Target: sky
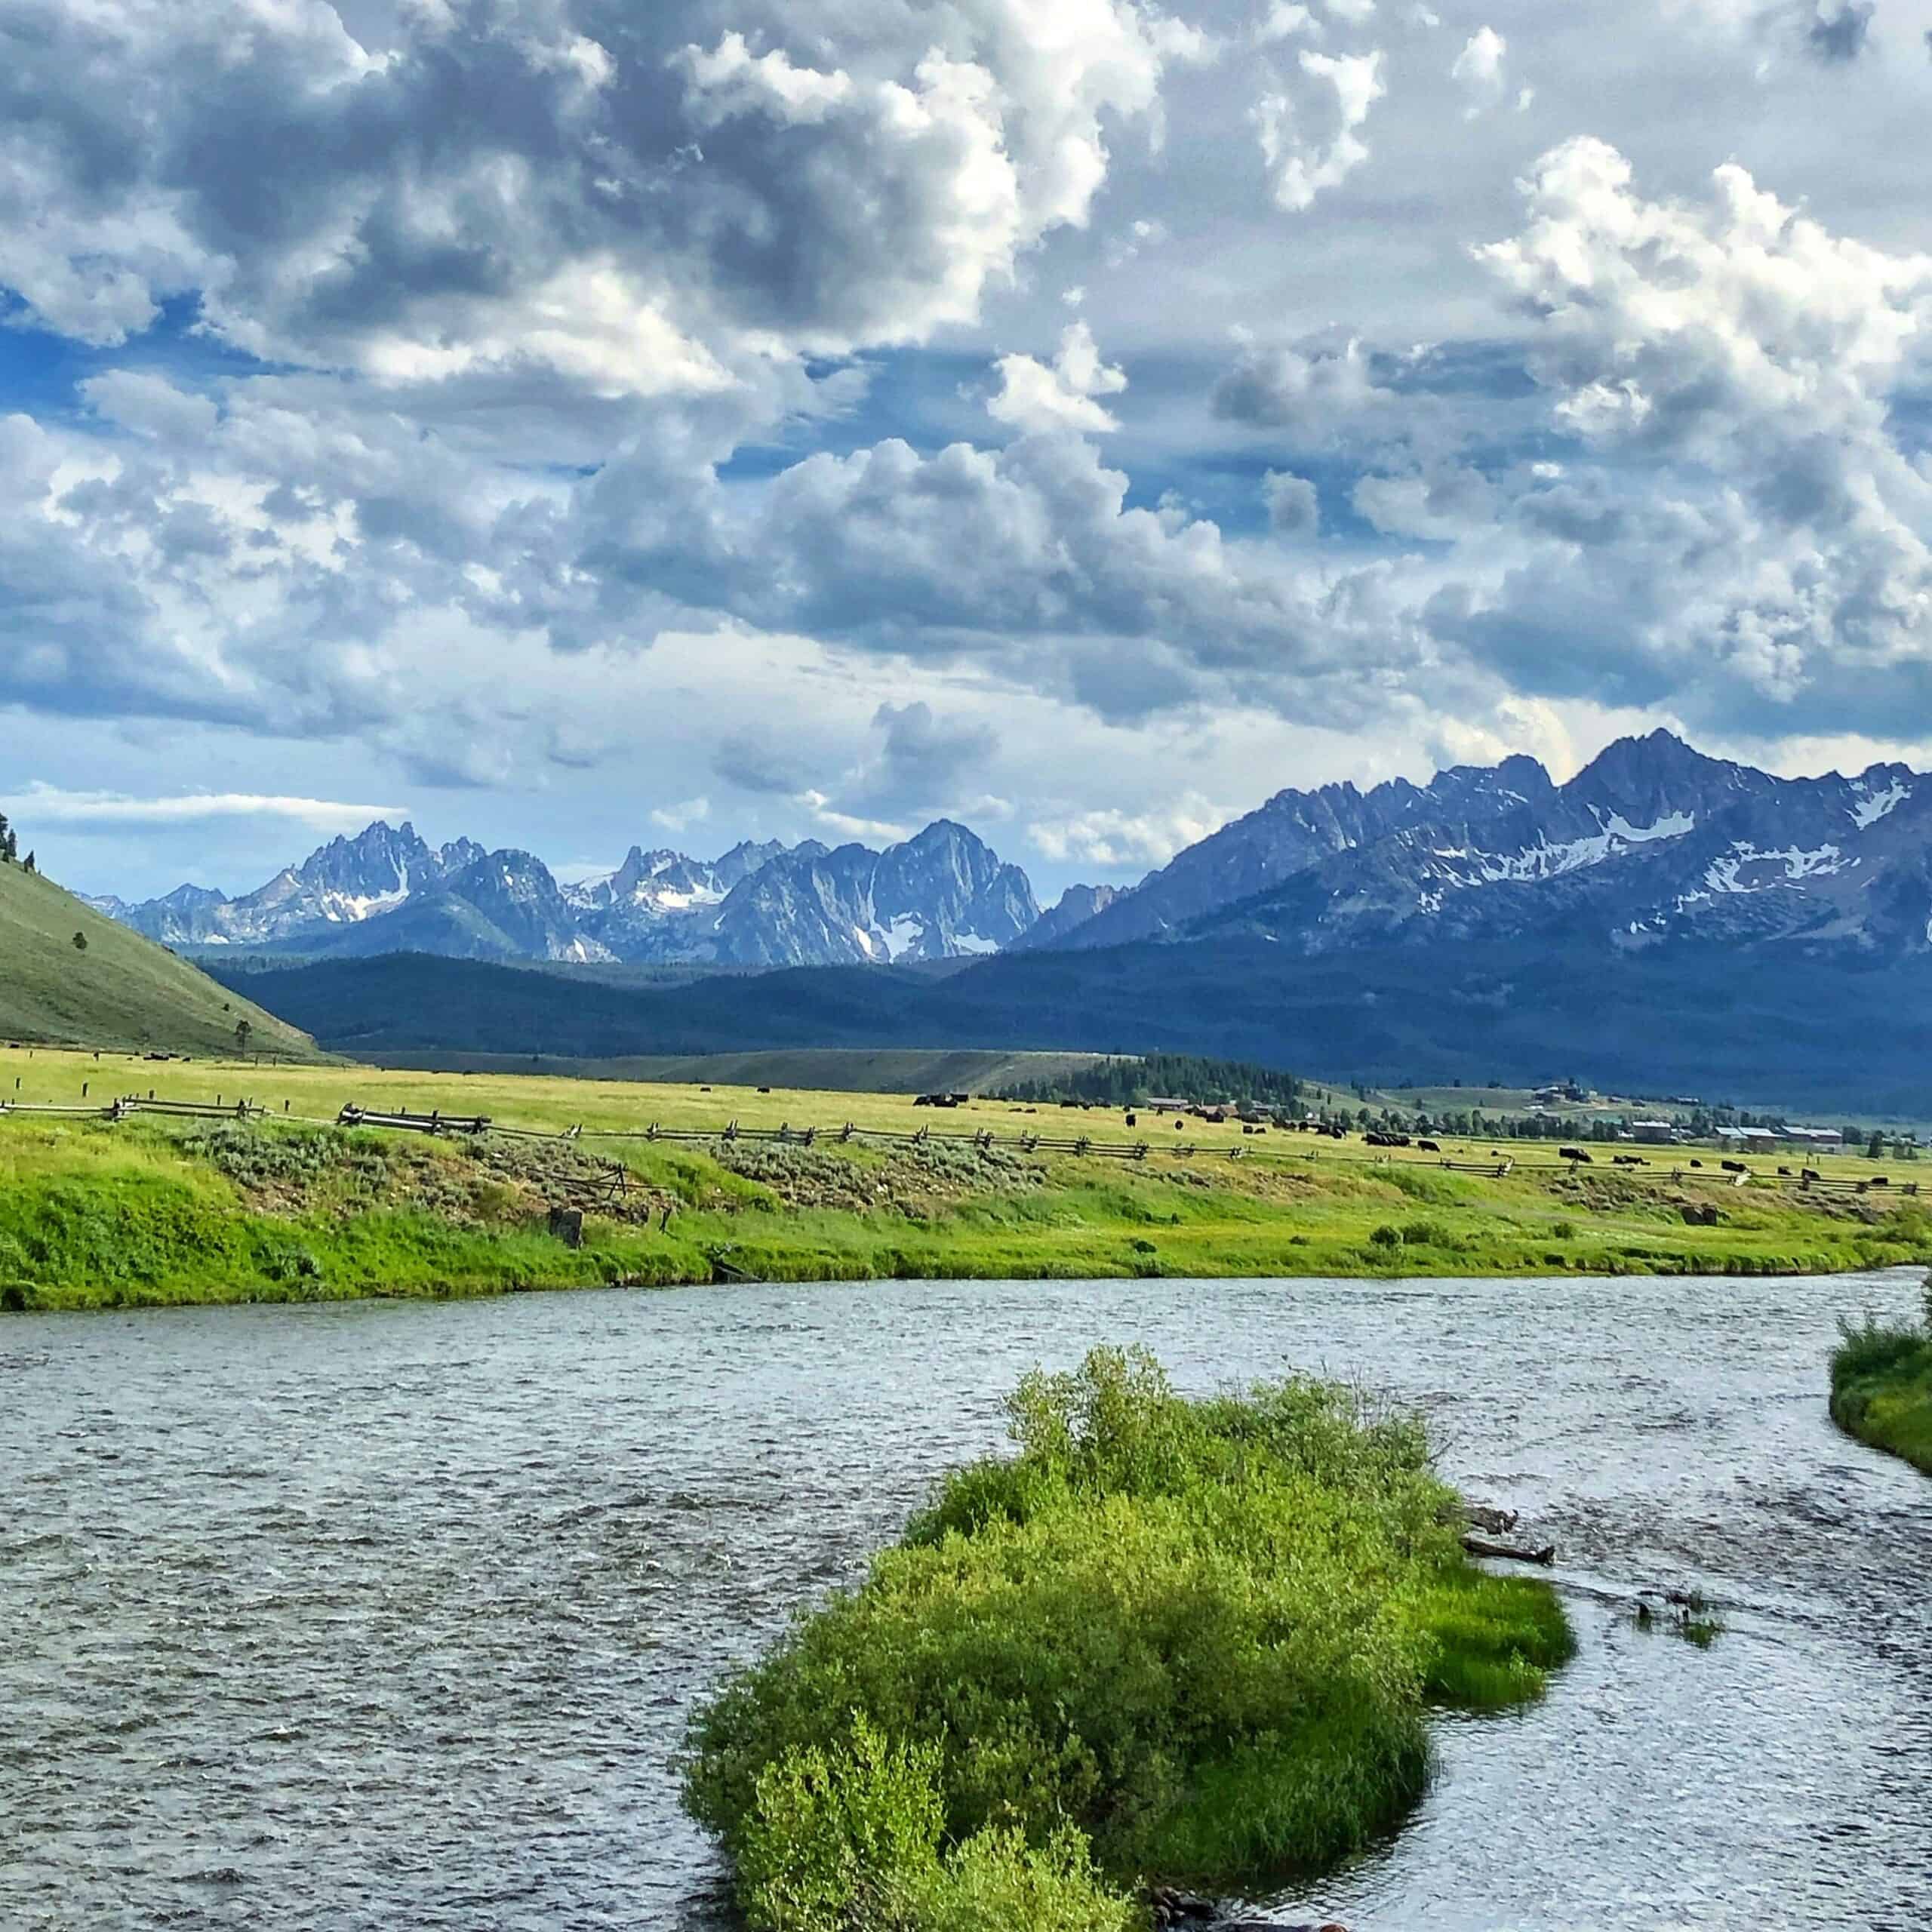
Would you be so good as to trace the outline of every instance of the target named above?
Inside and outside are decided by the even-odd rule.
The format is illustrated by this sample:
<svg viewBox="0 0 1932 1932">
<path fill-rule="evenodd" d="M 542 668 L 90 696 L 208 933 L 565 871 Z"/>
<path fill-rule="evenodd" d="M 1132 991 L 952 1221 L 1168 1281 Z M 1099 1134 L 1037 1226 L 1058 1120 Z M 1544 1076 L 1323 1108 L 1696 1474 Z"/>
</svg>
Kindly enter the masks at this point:
<svg viewBox="0 0 1932 1932">
<path fill-rule="evenodd" d="M 566 875 L 615 864 L 633 842 L 713 855 L 745 837 L 891 839 L 943 814 L 968 823 L 1051 897 L 1072 880 L 1128 881 L 1284 786 L 1378 779 L 1528 751 L 1564 777 L 1616 735 L 1667 724 L 1706 748 L 1793 774 L 1932 755 L 1932 0 L 11 0 L 0 11 L 0 799 L 52 874 L 82 890 L 144 897 L 186 881 L 244 891 L 321 839 L 383 817 L 537 853 Z"/>
</svg>

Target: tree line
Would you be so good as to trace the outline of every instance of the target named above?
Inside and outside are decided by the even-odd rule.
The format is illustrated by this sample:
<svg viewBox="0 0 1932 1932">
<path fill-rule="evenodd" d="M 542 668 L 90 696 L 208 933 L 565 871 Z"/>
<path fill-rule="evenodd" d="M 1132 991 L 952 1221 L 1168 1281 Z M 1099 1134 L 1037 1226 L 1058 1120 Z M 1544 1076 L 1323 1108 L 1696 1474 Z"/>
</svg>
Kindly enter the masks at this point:
<svg viewBox="0 0 1932 1932">
<path fill-rule="evenodd" d="M 28 874 L 38 872 L 35 854 L 30 848 L 23 861 L 20 856 L 18 834 L 4 813 L 0 813 L 0 863 L 20 863 Z"/>
<path fill-rule="evenodd" d="M 1156 1097 L 1181 1099 L 1195 1105 L 1241 1101 L 1272 1108 L 1294 1109 L 1300 1106 L 1303 1084 L 1293 1075 L 1254 1064 L 1188 1055 L 1155 1054 L 1135 1058 L 1111 1058 L 1042 1080 L 1020 1083 L 1005 1089 L 995 1097 L 1015 1102 L 1052 1104 L 1068 1102 L 1107 1106 L 1135 1107 Z"/>
</svg>

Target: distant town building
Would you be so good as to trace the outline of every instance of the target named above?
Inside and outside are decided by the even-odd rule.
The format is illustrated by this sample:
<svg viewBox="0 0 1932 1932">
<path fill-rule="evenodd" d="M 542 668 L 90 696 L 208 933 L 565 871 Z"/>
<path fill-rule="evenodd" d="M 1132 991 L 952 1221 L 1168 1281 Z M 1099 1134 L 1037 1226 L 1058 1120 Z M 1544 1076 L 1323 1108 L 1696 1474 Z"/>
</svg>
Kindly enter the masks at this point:
<svg viewBox="0 0 1932 1932">
<path fill-rule="evenodd" d="M 1715 1131 L 1715 1137 L 1722 1145 L 1734 1146 L 1769 1146 L 1775 1144 L 1778 1137 L 1770 1128 L 1760 1127 L 1720 1127 Z"/>
<path fill-rule="evenodd" d="M 1789 1128 L 1784 1131 L 1783 1138 L 1787 1141 L 1820 1151 L 1828 1151 L 1841 1149 L 1844 1143 L 1843 1132 L 1839 1129 L 1817 1128 Z"/>
<path fill-rule="evenodd" d="M 1664 1119 L 1636 1120 L 1630 1124 L 1629 1132 L 1634 1140 L 1647 1144 L 1668 1144 L 1673 1140 L 1676 1131 L 1672 1122 Z"/>
</svg>

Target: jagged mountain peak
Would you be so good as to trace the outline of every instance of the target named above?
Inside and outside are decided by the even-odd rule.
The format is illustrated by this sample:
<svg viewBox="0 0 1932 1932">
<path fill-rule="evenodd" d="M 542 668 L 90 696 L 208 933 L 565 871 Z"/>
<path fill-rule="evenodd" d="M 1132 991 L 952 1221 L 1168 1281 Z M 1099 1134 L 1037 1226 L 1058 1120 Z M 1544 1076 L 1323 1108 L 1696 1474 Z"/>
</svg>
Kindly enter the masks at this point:
<svg viewBox="0 0 1932 1932">
<path fill-rule="evenodd" d="M 1305 951 L 1479 937 L 1514 942 L 1546 928 L 1628 948 L 1675 942 L 1754 943 L 1774 935 L 1872 949 L 1932 947 L 1909 867 L 1932 844 L 1932 785 L 1906 768 L 1880 764 L 1860 777 L 1789 780 L 1701 752 L 1673 731 L 1661 729 L 1616 740 L 1560 787 L 1537 760 L 1519 755 L 1490 767 L 1452 766 L 1421 788 L 1392 780 L 1363 795 L 1347 785 L 1278 794 L 1261 809 L 1221 829 L 1089 918 L 1046 926 L 1032 943 L 1075 947 L 1251 931 Z"/>
<path fill-rule="evenodd" d="M 935 958 L 995 951 L 1025 931 L 1039 915 L 1026 874 L 1001 861 L 968 826 L 942 819 L 881 853 L 855 841 L 833 850 L 820 841 L 740 843 L 712 862 L 635 843 L 614 872 L 561 888 L 534 854 L 459 839 L 433 851 L 411 826 L 376 822 L 352 837 L 339 835 L 239 900 L 194 888 L 123 912 L 128 923 L 171 944 L 337 954 L 416 949 L 482 958 L 705 961 L 786 965 Z"/>
<path fill-rule="evenodd" d="M 1672 731 L 1660 728 L 1645 735 L 1616 739 L 1584 766 L 1563 789 L 1581 799 L 1638 799 L 1663 793 L 1767 789 L 1778 782 L 1759 771 L 1701 752 Z"/>
</svg>

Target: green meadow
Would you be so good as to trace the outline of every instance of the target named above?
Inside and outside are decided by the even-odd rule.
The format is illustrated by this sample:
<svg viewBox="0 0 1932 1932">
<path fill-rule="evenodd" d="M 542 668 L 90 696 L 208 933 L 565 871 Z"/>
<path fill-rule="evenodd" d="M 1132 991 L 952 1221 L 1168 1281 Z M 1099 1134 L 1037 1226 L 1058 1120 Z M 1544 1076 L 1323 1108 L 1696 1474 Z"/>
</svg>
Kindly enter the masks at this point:
<svg viewBox="0 0 1932 1932">
<path fill-rule="evenodd" d="M 37 1054 L 0 1055 L 25 1102 L 153 1091 L 211 1101 L 252 1092 L 275 1111 L 258 1122 L 0 1112 L 0 1300 L 17 1309 L 395 1295 L 461 1295 L 594 1285 L 911 1278 L 1770 1273 L 1849 1270 L 1932 1259 L 1932 1217 L 1917 1198 L 1712 1186 L 1657 1173 L 1555 1168 L 1543 1149 L 1507 1177 L 1451 1171 L 1424 1157 L 1377 1161 L 1365 1149 L 1281 1135 L 1241 1143 L 1238 1128 L 1196 1127 L 1136 1161 L 1018 1149 L 1019 1133 L 1131 1138 L 1119 1115 L 1021 1115 L 998 1103 L 937 1115 L 891 1096 L 713 1092 L 499 1076 L 488 1081 L 337 1066 L 233 1066 Z M 349 1097 L 374 1106 L 487 1109 L 539 1134 L 435 1137 L 326 1124 Z M 731 1119 L 828 1129 L 814 1144 L 641 1138 L 648 1122 Z M 937 1135 L 985 1127 L 1000 1137 L 987 1151 L 937 1137 L 922 1146 L 835 1137 L 840 1122 L 887 1131 L 932 1123 Z M 583 1212 L 580 1247 L 550 1234 L 553 1208 Z M 595 1138 L 599 1128 L 638 1130 L 639 1138 Z"/>
</svg>

